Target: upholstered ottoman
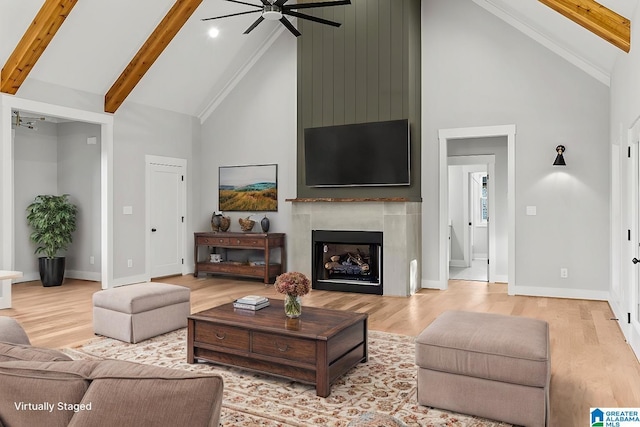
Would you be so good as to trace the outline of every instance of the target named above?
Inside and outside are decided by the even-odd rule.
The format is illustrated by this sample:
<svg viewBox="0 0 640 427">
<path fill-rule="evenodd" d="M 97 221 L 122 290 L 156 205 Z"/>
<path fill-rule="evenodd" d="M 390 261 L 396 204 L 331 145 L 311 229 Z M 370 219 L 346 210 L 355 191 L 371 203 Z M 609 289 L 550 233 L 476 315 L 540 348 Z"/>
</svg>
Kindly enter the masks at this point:
<svg viewBox="0 0 640 427">
<path fill-rule="evenodd" d="M 131 343 L 135 343 L 149 338 L 187 326 L 187 318 L 190 314 L 190 289 L 182 286 L 162 283 L 149 282 L 118 287 L 97 292 L 93 295 L 93 324 L 95 333 Z"/>
<path fill-rule="evenodd" d="M 535 319 L 494 314 L 457 311 L 447 311 L 442 314 L 416 338 L 416 363 L 418 367 L 418 404 L 459 412 L 528 427 L 542 427 L 549 424 L 549 394 L 550 372 L 549 331 L 547 322 Z"/>
</svg>

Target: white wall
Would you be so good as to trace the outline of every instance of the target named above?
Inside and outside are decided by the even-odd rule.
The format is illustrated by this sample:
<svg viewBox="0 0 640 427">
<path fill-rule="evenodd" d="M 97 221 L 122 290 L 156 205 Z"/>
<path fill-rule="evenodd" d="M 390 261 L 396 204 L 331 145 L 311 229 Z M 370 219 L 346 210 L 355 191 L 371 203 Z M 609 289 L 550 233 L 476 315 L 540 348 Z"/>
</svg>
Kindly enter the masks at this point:
<svg viewBox="0 0 640 427">
<path fill-rule="evenodd" d="M 36 246 L 29 238 L 31 231 L 26 220 L 26 208 L 38 194 L 58 194 L 57 135 L 57 124 L 47 122 L 39 122 L 36 130 L 32 130 L 18 127 L 15 132 L 14 153 L 14 214 L 15 222 L 14 226 L 15 246 L 15 268 L 24 273 L 23 280 L 39 280 L 38 269 L 38 257 L 43 256 L 34 254 Z"/>
<path fill-rule="evenodd" d="M 449 219 L 451 227 L 450 256 L 450 260 L 449 265 L 460 267 L 468 266 L 465 260 L 465 231 L 466 227 L 465 223 L 466 217 L 465 213 L 468 211 L 468 189 L 465 178 L 465 172 L 466 166 L 460 165 L 452 165 L 448 167 L 449 177 Z"/>
<path fill-rule="evenodd" d="M 296 102 L 296 39 L 285 31 L 202 125 L 202 141 L 201 205 L 196 225 L 200 231 L 210 230 L 210 220 L 213 211 L 218 210 L 218 168 L 222 166 L 268 164 L 278 164 L 278 211 L 266 213 L 271 222 L 270 232 L 288 232 L 291 228 L 291 204 L 284 199 L 295 198 Z M 238 219 L 252 214 L 252 212 L 227 212 L 231 219 L 230 231 L 240 231 Z M 260 230 L 257 223 L 254 231 Z"/>
<path fill-rule="evenodd" d="M 69 194 L 71 202 L 77 205 L 78 211 L 76 223 L 77 227 L 72 243 L 66 253 L 66 276 L 71 277 L 99 281 L 101 270 L 101 210 L 100 197 L 101 179 L 100 172 L 101 150 L 101 130 L 99 125 L 87 123 L 71 122 L 65 122 L 57 124 L 58 145 L 57 157 L 58 175 L 58 194 Z M 96 137 L 96 145 L 90 145 L 86 142 L 89 137 Z M 94 259 L 94 264 L 89 263 L 92 255 Z"/>
<path fill-rule="evenodd" d="M 423 194 L 423 283 L 437 282 L 440 262 L 438 235 L 439 214 L 438 199 L 438 129 L 516 124 L 515 161 L 516 247 L 508 250 L 515 250 L 516 262 L 515 293 L 526 294 L 606 298 L 609 279 L 609 161 L 608 128 L 609 100 L 607 87 L 472 2 L 437 0 L 422 1 L 423 118 L 422 182 Z M 552 167 L 557 144 L 565 145 L 568 166 L 561 173 Z M 538 216 L 528 218 L 524 212 L 527 205 L 537 206 Z M 561 279 L 558 272 L 561 267 L 569 268 L 569 278 Z"/>
</svg>

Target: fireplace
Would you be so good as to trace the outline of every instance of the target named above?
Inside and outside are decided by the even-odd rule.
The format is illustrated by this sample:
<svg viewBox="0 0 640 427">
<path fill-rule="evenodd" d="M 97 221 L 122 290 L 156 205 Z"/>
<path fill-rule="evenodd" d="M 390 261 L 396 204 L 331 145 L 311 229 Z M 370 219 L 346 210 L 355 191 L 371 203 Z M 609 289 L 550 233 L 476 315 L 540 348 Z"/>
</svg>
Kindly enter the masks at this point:
<svg viewBox="0 0 640 427">
<path fill-rule="evenodd" d="M 383 255 L 383 233 L 376 231 L 346 231 L 312 230 L 312 285 L 314 289 L 362 293 L 383 295 L 382 275 Z"/>
</svg>

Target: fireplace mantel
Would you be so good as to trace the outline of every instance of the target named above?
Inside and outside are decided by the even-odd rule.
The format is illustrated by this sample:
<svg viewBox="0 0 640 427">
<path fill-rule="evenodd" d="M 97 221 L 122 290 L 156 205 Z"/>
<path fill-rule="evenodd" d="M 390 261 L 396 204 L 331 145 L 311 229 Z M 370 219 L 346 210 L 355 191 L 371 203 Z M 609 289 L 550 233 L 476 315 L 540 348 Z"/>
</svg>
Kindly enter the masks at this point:
<svg viewBox="0 0 640 427">
<path fill-rule="evenodd" d="M 357 202 L 391 202 L 406 203 L 412 201 L 407 198 L 401 197 L 394 198 L 304 198 L 284 199 L 288 202 L 303 203 L 326 202 L 350 202 L 348 203 Z"/>
</svg>

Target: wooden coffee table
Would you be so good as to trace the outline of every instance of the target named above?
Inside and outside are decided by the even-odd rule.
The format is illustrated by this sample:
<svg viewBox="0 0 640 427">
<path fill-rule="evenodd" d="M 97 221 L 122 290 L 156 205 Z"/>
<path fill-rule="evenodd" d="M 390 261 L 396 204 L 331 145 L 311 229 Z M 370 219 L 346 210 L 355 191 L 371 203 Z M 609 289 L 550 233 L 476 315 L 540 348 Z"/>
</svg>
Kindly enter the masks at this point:
<svg viewBox="0 0 640 427">
<path fill-rule="evenodd" d="M 255 312 L 236 309 L 230 303 L 188 316 L 187 362 L 194 363 L 199 359 L 211 362 L 253 370 L 316 385 L 317 396 L 328 397 L 332 383 L 354 366 L 367 360 L 367 314 L 363 313 L 308 307 L 303 307 L 302 317 L 295 319 L 285 318 L 282 300 L 271 300 L 270 306 Z"/>
</svg>

